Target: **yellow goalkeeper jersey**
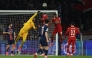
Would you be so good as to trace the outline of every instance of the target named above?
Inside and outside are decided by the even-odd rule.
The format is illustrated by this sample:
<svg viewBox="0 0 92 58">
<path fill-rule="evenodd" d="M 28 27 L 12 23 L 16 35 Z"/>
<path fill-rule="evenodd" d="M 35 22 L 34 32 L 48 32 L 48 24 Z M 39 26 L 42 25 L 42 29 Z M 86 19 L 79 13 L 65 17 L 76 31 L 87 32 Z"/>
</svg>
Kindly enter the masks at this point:
<svg viewBox="0 0 92 58">
<path fill-rule="evenodd" d="M 34 17 L 38 14 L 36 13 L 25 23 L 24 24 L 24 25 L 22 29 L 22 31 L 24 31 L 28 32 L 31 28 L 36 29 L 36 28 L 33 21 Z"/>
</svg>

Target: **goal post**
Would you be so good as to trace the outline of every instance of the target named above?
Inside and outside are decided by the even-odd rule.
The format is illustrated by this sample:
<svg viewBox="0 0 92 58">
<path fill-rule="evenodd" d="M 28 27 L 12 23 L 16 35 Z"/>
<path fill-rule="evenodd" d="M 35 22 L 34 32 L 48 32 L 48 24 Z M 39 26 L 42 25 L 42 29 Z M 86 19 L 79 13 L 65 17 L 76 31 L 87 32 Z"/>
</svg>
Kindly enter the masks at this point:
<svg viewBox="0 0 92 58">
<path fill-rule="evenodd" d="M 53 15 L 55 12 L 58 16 L 58 11 L 56 10 L 0 10 L 0 27 L 1 25 L 0 30 L 1 28 L 2 32 L 5 27 L 5 24 L 6 26 L 8 21 L 12 21 L 14 24 L 15 25 L 17 26 L 14 26 L 16 30 L 14 30 L 18 33 L 20 29 L 21 28 L 23 23 L 27 21 L 29 18 L 29 17 L 33 16 L 31 15 L 38 11 L 40 11 L 44 13 L 47 13 L 50 20 L 52 17 L 53 19 Z M 53 49 L 55 48 L 55 52 L 54 50 L 56 56 L 58 56 L 58 34 L 56 34 L 55 41 L 55 47 Z M 55 26 L 52 26 L 48 29 L 50 29 L 49 33 L 49 37 L 51 37 L 52 31 L 54 27 Z M 29 37 L 30 39 L 30 34 L 33 35 L 30 33 L 35 33 L 31 31 L 29 33 Z M 25 55 L 27 53 L 28 54 L 26 51 Z M 1 34 L 0 34 L 0 35 L 4 36 Z M 2 38 L 1 36 L 0 39 Z M 37 19 L 38 19 L 38 18 L 37 17 Z M 31 40 L 31 42 L 32 42 L 32 41 Z M 37 49 L 37 48 L 36 47 L 36 49 Z"/>
</svg>

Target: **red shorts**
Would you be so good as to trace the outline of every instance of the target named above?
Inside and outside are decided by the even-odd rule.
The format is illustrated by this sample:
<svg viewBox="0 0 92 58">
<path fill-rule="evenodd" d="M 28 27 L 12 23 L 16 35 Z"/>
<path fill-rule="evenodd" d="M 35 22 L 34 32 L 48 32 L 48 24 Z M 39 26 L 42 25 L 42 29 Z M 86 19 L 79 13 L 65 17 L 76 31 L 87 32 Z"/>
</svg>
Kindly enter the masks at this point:
<svg viewBox="0 0 92 58">
<path fill-rule="evenodd" d="M 74 46 L 76 42 L 76 39 L 74 38 L 70 38 L 72 39 L 68 39 L 68 45 L 73 45 Z"/>
<path fill-rule="evenodd" d="M 53 33 L 54 34 L 59 33 L 57 34 L 62 35 L 62 27 L 60 26 L 58 26 L 54 28 Z"/>
</svg>

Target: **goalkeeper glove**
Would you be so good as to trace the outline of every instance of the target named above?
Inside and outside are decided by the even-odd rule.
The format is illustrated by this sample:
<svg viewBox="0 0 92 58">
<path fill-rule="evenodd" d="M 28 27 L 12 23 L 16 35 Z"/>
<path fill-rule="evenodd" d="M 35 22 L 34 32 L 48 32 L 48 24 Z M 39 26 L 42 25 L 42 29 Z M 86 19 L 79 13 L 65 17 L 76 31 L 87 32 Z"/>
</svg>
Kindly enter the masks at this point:
<svg viewBox="0 0 92 58">
<path fill-rule="evenodd" d="M 42 11 L 38 11 L 38 14 L 42 13 L 40 12 Z"/>
</svg>

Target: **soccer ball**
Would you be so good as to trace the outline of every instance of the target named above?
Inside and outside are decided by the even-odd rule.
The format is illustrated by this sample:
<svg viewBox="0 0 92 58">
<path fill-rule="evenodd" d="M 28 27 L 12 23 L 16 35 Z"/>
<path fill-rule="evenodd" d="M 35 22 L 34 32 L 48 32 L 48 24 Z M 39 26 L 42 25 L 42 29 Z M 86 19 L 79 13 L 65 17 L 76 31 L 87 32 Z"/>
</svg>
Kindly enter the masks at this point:
<svg viewBox="0 0 92 58">
<path fill-rule="evenodd" d="M 43 7 L 47 7 L 47 3 L 43 3 L 42 5 Z"/>
</svg>

